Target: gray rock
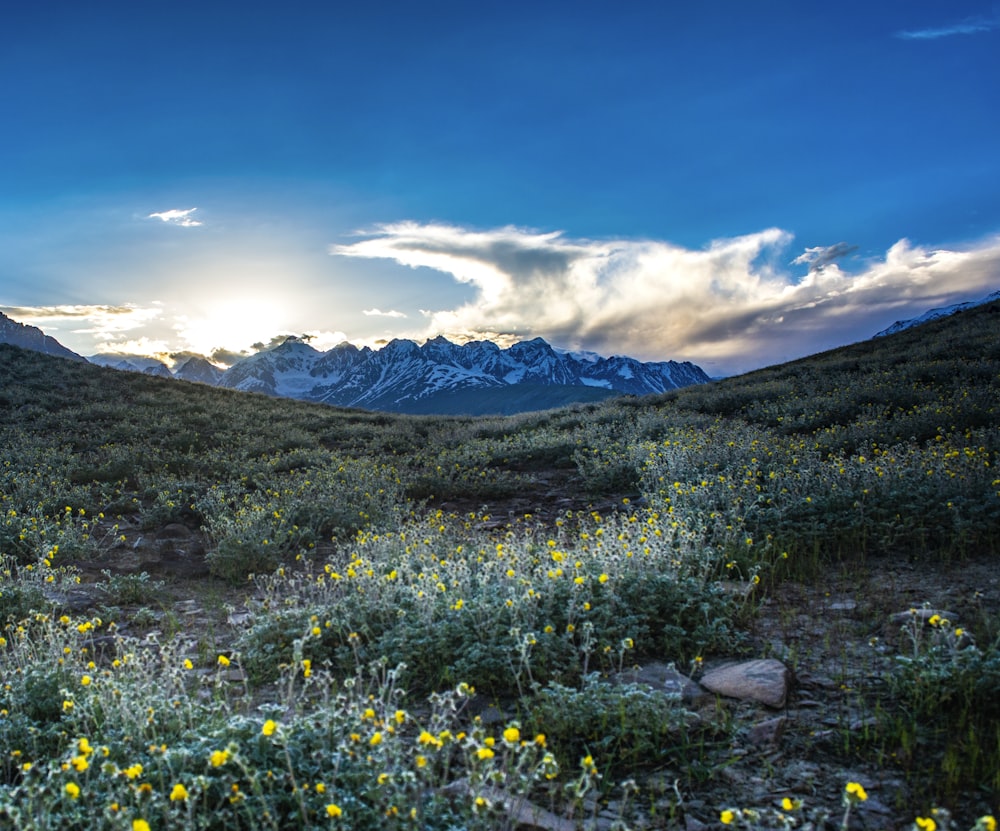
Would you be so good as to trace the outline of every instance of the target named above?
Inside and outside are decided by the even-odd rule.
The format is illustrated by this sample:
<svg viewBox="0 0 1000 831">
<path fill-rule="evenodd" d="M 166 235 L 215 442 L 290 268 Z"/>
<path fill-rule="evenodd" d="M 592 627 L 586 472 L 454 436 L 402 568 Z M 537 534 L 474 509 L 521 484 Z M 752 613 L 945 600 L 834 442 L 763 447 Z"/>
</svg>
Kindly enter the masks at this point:
<svg viewBox="0 0 1000 831">
<path fill-rule="evenodd" d="M 958 614 L 949 610 L 926 608 L 912 608 L 906 611 L 893 614 L 890 619 L 892 623 L 901 625 L 915 619 L 922 622 L 926 622 L 936 615 L 952 624 L 958 622 L 959 618 Z"/>
<path fill-rule="evenodd" d="M 677 697 L 686 705 L 698 704 L 706 695 L 706 691 L 697 683 L 676 669 L 674 665 L 657 662 L 624 670 L 615 677 L 620 683 L 635 683 L 645 685 L 656 691 Z"/>
<path fill-rule="evenodd" d="M 780 709 L 785 705 L 792 675 L 786 665 L 775 659 L 757 659 L 722 666 L 708 671 L 701 677 L 701 686 L 717 694 L 741 700 L 757 701 L 771 708 Z"/>
<path fill-rule="evenodd" d="M 747 737 L 750 742 L 756 746 L 773 745 L 777 745 L 782 736 L 788 720 L 785 716 L 780 716 L 757 723 L 750 728 Z"/>
</svg>

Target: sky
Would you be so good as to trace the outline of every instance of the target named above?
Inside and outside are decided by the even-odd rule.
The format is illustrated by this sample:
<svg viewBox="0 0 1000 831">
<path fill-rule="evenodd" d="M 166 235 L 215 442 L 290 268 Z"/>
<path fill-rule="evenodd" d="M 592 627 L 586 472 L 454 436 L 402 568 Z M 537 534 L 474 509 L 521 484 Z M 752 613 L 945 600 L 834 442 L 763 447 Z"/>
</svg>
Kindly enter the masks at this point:
<svg viewBox="0 0 1000 831">
<path fill-rule="evenodd" d="M 1000 290 L 1000 4 L 967 0 L 814 3 L 798 0 L 409 2 L 41 1 L 6 8 L 0 32 L 0 313 L 42 329 L 79 353 L 157 354 L 169 363 L 196 352 L 225 364 L 288 335 L 308 335 L 320 350 L 344 340 L 376 346 L 392 338 L 492 339 L 503 345 L 540 335 L 557 347 L 654 360 L 691 360 L 715 376 L 739 373 L 867 338 L 899 319 Z"/>
</svg>

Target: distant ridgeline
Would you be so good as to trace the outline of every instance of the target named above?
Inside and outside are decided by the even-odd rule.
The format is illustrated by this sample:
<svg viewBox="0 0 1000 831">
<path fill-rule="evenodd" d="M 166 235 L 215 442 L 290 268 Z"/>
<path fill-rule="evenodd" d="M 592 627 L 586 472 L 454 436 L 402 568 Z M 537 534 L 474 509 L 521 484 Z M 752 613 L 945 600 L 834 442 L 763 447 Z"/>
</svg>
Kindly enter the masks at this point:
<svg viewBox="0 0 1000 831">
<path fill-rule="evenodd" d="M 503 349 L 488 341 L 472 342 L 459 346 L 439 336 L 420 345 L 408 340 L 395 339 L 381 349 L 359 348 L 345 342 L 324 353 L 313 348 L 303 339 L 290 337 L 277 347 L 253 354 L 224 371 L 201 356 L 190 357 L 173 370 L 154 358 L 106 353 L 84 358 L 33 326 L 21 324 L 0 313 L 0 342 L 43 353 L 118 369 L 246 391 L 342 406 L 414 414 L 508 414 L 601 400 L 621 394 L 647 395 L 711 381 L 701 368 L 689 362 L 643 362 L 624 356 L 603 358 L 593 353 L 556 351 L 540 337 Z"/>
<path fill-rule="evenodd" d="M 151 359 L 112 355 L 93 356 L 92 363 L 240 390 L 325 403 L 331 405 L 416 414 L 505 414 L 556 407 L 577 402 L 596 401 L 622 394 L 646 395 L 710 381 L 704 371 L 689 362 L 643 362 L 627 357 L 602 358 L 591 353 L 558 352 L 539 337 L 504 349 L 491 342 L 478 341 L 459 346 L 439 336 L 421 345 L 409 340 L 393 340 L 379 351 L 344 343 L 322 353 L 301 339 L 290 337 L 278 347 L 252 355 L 224 371 L 195 356 L 171 371 L 163 364 Z"/>
</svg>

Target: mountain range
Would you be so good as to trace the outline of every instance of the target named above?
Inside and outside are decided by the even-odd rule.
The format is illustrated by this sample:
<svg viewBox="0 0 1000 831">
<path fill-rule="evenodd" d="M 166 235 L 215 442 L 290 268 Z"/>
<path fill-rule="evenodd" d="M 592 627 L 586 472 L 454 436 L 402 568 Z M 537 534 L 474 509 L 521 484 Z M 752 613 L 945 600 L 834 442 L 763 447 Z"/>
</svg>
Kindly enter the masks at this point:
<svg viewBox="0 0 1000 831">
<path fill-rule="evenodd" d="M 439 336 L 420 345 L 411 340 L 395 339 L 379 350 L 342 343 L 326 352 L 317 351 L 303 339 L 290 337 L 276 347 L 253 354 L 223 371 L 201 356 L 191 356 L 171 369 L 157 358 L 101 353 L 84 359 L 35 327 L 18 323 L 0 313 L 0 341 L 40 352 L 118 369 L 270 395 L 320 402 L 337 406 L 422 414 L 507 414 L 599 400 L 617 395 L 658 393 L 711 380 L 699 367 L 688 362 L 642 362 L 624 355 L 605 358 L 590 352 L 558 352 L 540 337 L 503 349 L 488 340 L 457 345 Z"/>
<path fill-rule="evenodd" d="M 289 337 L 280 345 L 245 358 L 223 372 L 202 358 L 190 357 L 172 371 L 154 359 L 104 355 L 92 356 L 91 361 L 102 365 L 199 382 L 249 392 L 314 401 L 339 406 L 407 413 L 464 414 L 510 413 L 559 406 L 573 402 L 599 400 L 616 395 L 657 393 L 711 380 L 700 368 L 688 362 L 643 362 L 624 356 L 603 358 L 593 353 L 558 352 L 540 337 L 503 349 L 488 340 L 457 345 L 439 336 L 420 345 L 410 340 L 396 339 L 377 350 L 344 342 L 325 352 L 317 351 L 303 339 Z"/>
<path fill-rule="evenodd" d="M 156 358 L 104 353 L 84 359 L 35 327 L 13 321 L 0 313 L 0 341 L 40 352 L 115 368 L 262 394 L 320 402 L 336 406 L 417 414 L 508 414 L 598 400 L 622 394 L 645 395 L 711 381 L 704 371 L 690 362 L 642 362 L 626 356 L 602 357 L 594 353 L 558 351 L 539 337 L 502 349 L 490 341 L 473 341 L 460 346 L 439 336 L 419 345 L 412 340 L 394 339 L 379 350 L 342 343 L 325 352 L 316 350 L 303 338 L 290 337 L 278 346 L 250 355 L 224 370 L 200 356 L 191 356 L 171 369 Z M 874 335 L 881 338 L 1000 298 L 1000 290 L 980 300 L 933 309 L 916 318 L 900 321 Z"/>
</svg>

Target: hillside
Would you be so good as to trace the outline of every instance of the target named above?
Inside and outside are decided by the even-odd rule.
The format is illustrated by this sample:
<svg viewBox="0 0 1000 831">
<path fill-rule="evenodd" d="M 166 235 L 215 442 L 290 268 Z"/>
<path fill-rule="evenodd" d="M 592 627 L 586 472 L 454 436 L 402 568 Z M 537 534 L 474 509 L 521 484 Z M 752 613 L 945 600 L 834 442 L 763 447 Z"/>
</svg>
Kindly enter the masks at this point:
<svg viewBox="0 0 1000 831">
<path fill-rule="evenodd" d="M 0 345 L 0 553 L 0 617 L 8 623 L 0 648 L 0 817 L 18 827 L 120 828 L 141 817 L 157 828 L 410 827 L 572 827 L 714 828 L 725 810 L 746 827 L 839 827 L 845 784 L 862 783 L 869 798 L 852 801 L 848 827 L 901 828 L 941 805 L 968 827 L 1000 799 L 1000 584 L 999 302 L 898 333 L 732 379 L 642 398 L 622 398 L 509 417 L 406 416 L 338 408 L 105 369 Z M 713 674 L 750 658 L 783 667 L 786 691 L 770 705 L 709 693 Z"/>
</svg>

